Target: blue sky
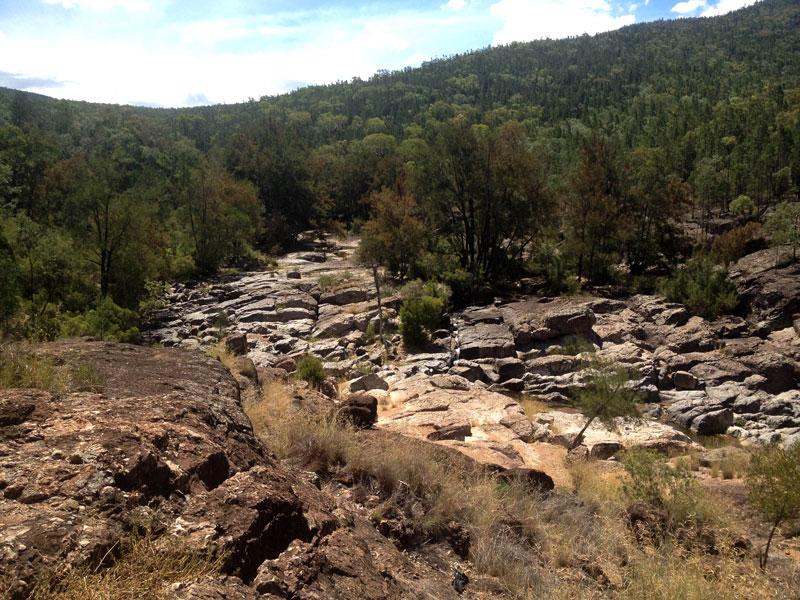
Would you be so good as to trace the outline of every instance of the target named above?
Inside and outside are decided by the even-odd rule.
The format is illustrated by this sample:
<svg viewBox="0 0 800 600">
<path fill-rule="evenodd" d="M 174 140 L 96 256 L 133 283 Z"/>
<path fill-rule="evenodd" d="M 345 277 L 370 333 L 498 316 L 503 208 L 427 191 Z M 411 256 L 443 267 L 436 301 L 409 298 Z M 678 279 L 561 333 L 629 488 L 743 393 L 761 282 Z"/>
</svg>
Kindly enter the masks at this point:
<svg viewBox="0 0 800 600">
<path fill-rule="evenodd" d="M 428 59 L 492 45 L 543 38 L 559 38 L 614 29 L 630 24 L 658 19 L 723 14 L 754 2 L 750 0 L 420 0 L 404 2 L 373 1 L 263 0 L 0 0 L 0 85 L 33 91 L 57 97 L 94 101 L 164 106 L 177 106 L 240 101 L 285 92 L 303 85 L 369 76 L 378 70 L 415 66 Z"/>
</svg>

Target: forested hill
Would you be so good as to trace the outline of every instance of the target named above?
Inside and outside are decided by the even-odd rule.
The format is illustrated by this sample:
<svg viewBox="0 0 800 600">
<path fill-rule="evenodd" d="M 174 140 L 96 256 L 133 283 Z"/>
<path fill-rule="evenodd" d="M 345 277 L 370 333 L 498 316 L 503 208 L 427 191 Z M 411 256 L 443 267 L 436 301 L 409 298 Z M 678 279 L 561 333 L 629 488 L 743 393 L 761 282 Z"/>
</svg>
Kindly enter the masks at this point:
<svg viewBox="0 0 800 600">
<path fill-rule="evenodd" d="M 694 18 L 640 24 L 607 33 L 564 40 L 517 43 L 428 62 L 420 68 L 408 68 L 399 72 L 379 74 L 370 80 L 305 88 L 274 100 L 279 104 L 294 110 L 306 110 L 314 114 L 332 111 L 355 117 L 383 116 L 398 125 L 404 125 L 436 100 L 472 106 L 483 113 L 499 106 L 532 105 L 539 107 L 545 123 L 568 118 L 586 118 L 599 109 L 624 105 L 636 96 L 665 93 L 679 97 L 686 96 L 716 100 L 758 89 L 767 81 L 795 82 L 800 72 L 800 35 L 800 6 L 791 0 L 766 1 L 720 18 Z"/>
<path fill-rule="evenodd" d="M 113 312 L 118 304 L 136 311 L 154 282 L 214 272 L 221 266 L 240 265 L 291 244 L 297 232 L 312 225 L 344 229 L 370 219 L 411 225 L 413 253 L 388 239 L 394 257 L 381 259 L 394 272 L 444 280 L 468 290 L 478 283 L 537 271 L 599 282 L 613 278 L 614 265 L 625 264 L 635 275 L 672 265 L 686 252 L 676 245 L 675 222 L 696 213 L 705 230 L 712 215 L 727 214 L 731 201 L 746 196 L 759 220 L 773 205 L 797 197 L 800 181 L 800 4 L 795 0 L 768 0 L 725 16 L 639 24 L 596 36 L 495 47 L 426 63 L 420 67 L 332 85 L 308 87 L 286 95 L 239 104 L 183 109 L 135 108 L 59 100 L 0 88 L 0 292 L 0 330 L 18 335 L 45 337 L 88 331 L 101 303 Z M 135 314 L 119 312 L 121 322 L 134 322 Z"/>
</svg>

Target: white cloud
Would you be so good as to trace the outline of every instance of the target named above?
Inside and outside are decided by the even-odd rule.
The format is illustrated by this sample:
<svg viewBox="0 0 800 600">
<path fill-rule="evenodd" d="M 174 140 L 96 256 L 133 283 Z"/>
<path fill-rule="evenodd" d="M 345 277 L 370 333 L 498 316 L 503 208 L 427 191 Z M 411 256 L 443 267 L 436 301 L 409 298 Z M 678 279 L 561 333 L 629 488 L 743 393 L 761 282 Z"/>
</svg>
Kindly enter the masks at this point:
<svg viewBox="0 0 800 600">
<path fill-rule="evenodd" d="M 706 17 L 711 16 L 718 16 L 755 4 L 756 0 L 720 0 L 714 5 L 709 5 L 700 15 Z"/>
<path fill-rule="evenodd" d="M 45 4 L 57 6 L 61 6 L 66 9 L 71 9 L 75 8 L 89 10 L 105 11 L 117 8 L 121 8 L 133 12 L 144 12 L 150 10 L 151 6 L 149 0 L 42 0 Z"/>
<path fill-rule="evenodd" d="M 420 51 L 433 32 L 463 26 L 474 17 L 458 15 L 420 17 L 412 13 L 358 18 L 323 18 L 314 23 L 299 25 L 296 12 L 292 15 L 273 15 L 242 20 L 208 20 L 155 33 L 145 41 L 140 38 L 113 38 L 102 32 L 87 33 L 69 29 L 50 36 L 25 34 L 0 38 L 0 70 L 28 77 L 57 80 L 64 83 L 59 87 L 39 87 L 34 84 L 24 89 L 57 97 L 116 103 L 155 103 L 166 106 L 181 106 L 187 104 L 233 102 L 286 92 L 303 83 L 329 83 L 354 77 L 368 78 L 379 69 L 416 65 L 430 57 Z M 247 50 L 242 49 L 237 41 L 243 37 Z M 232 42 L 215 48 L 215 42 Z M 285 38 L 275 43 L 276 35 Z"/>
<path fill-rule="evenodd" d="M 459 11 L 464 9 L 466 5 L 465 0 L 449 0 L 444 6 L 444 8 Z"/>
<path fill-rule="evenodd" d="M 519 41 L 547 38 L 557 39 L 586 33 L 591 34 L 612 30 L 634 23 L 636 19 L 634 14 L 614 15 L 611 5 L 604 0 L 500 0 L 491 6 L 491 15 L 502 21 L 502 26 L 492 39 L 495 45 Z"/>
<path fill-rule="evenodd" d="M 705 8 L 707 4 L 706 0 L 686 0 L 676 3 L 671 9 L 671 11 L 676 13 L 683 14 L 687 14 L 692 13 L 701 8 Z"/>
</svg>

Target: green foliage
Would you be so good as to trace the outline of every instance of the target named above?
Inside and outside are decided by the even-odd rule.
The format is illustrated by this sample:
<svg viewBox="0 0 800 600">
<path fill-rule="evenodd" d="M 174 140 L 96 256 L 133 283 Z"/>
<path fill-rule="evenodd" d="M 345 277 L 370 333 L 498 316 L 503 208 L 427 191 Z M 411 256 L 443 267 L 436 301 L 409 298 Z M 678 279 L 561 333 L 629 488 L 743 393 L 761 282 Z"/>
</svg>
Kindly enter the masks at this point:
<svg viewBox="0 0 800 600">
<path fill-rule="evenodd" d="M 642 501 L 667 511 L 674 525 L 679 525 L 698 520 L 708 520 L 709 516 L 702 501 L 702 492 L 691 471 L 683 465 L 673 467 L 666 463 L 664 457 L 653 450 L 636 448 L 623 452 L 622 462 L 628 477 L 623 483 L 623 492 L 630 501 Z"/>
<path fill-rule="evenodd" d="M 314 355 L 309 354 L 302 357 L 296 364 L 295 378 L 308 382 L 312 387 L 318 388 L 324 380 L 326 375 L 322 361 Z"/>
<path fill-rule="evenodd" d="M 362 263 L 384 265 L 390 273 L 402 279 L 414 268 L 425 245 L 426 231 L 423 223 L 417 216 L 418 210 L 416 200 L 412 195 L 385 188 L 371 196 L 370 201 L 373 211 L 371 219 L 364 224 L 361 230 L 361 240 L 358 255 Z"/>
<path fill-rule="evenodd" d="M 587 352 L 594 352 L 595 348 L 593 344 L 581 336 L 569 336 L 559 345 L 554 346 L 548 350 L 548 354 L 555 355 L 563 355 L 576 356 L 579 354 Z"/>
<path fill-rule="evenodd" d="M 407 348 L 416 348 L 424 346 L 429 340 L 429 334 L 441 326 L 443 315 L 448 305 L 451 291 L 445 285 L 432 282 L 424 284 L 418 280 L 405 285 L 400 293 L 404 300 L 399 313 L 401 324 L 400 332 Z"/>
<path fill-rule="evenodd" d="M 624 366 L 615 364 L 592 355 L 588 367 L 585 371 L 586 377 L 585 385 L 575 390 L 574 395 L 575 404 L 588 420 L 584 428 L 575 439 L 573 445 L 579 444 L 583 433 L 590 423 L 596 419 L 601 421 L 608 428 L 615 429 L 617 417 L 639 417 L 637 403 L 641 401 L 641 393 L 629 385 L 630 373 Z"/>
<path fill-rule="evenodd" d="M 3 252 L 3 308 L 16 316 L 5 329 L 14 335 L 51 337 L 59 314 L 83 312 L 98 294 L 134 311 L 147 296 L 146 281 L 189 277 L 248 260 L 256 244 L 271 253 L 292 246 L 302 230 L 335 222 L 354 231 L 371 216 L 364 247 L 393 273 L 447 282 L 459 300 L 490 285 L 514 282 L 544 231 L 552 230 L 558 258 L 541 266 L 552 293 L 565 293 L 575 274 L 580 283 L 634 282 L 658 273 L 678 255 L 677 233 L 687 221 L 709 233 L 711 218 L 744 205 L 735 195 L 748 196 L 759 212 L 797 194 L 800 184 L 800 72 L 796 66 L 798 2 L 770 0 L 718 18 L 648 23 L 597 36 L 500 46 L 424 63 L 422 67 L 324 86 L 311 86 L 289 94 L 235 105 L 162 110 L 61 101 L 0 88 L 0 229 L 12 252 Z M 783 217 L 795 209 L 786 203 L 768 220 L 773 242 L 797 247 L 797 222 Z M 382 190 L 395 190 L 401 201 L 373 207 Z M 718 259 L 725 262 L 737 252 L 725 250 Z"/>
<path fill-rule="evenodd" d="M 0 232 L 0 339 L 6 333 L 11 320 L 15 314 L 19 306 L 19 288 L 18 277 L 19 275 L 16 263 L 10 247 L 5 241 L 2 236 L 2 232 Z"/>
<path fill-rule="evenodd" d="M 139 300 L 139 313 L 142 320 L 146 320 L 160 310 L 164 309 L 168 306 L 167 293 L 169 289 L 169 283 L 162 281 L 151 281 L 145 282 L 145 295 Z"/>
<path fill-rule="evenodd" d="M 751 502 L 773 525 L 761 562 L 762 568 L 766 566 L 770 544 L 776 528 L 785 521 L 800 518 L 800 441 L 787 448 L 777 445 L 773 445 L 756 450 L 751 458 L 750 467 L 746 480 Z"/>
<path fill-rule="evenodd" d="M 692 312 L 706 318 L 713 318 L 722 313 L 730 310 L 738 306 L 739 298 L 735 286 L 728 276 L 726 271 L 717 267 L 707 255 L 701 254 L 690 259 L 683 268 L 677 269 L 673 276 L 662 283 L 661 291 L 670 301 L 682 303 Z"/>
<path fill-rule="evenodd" d="M 776 207 L 773 213 L 768 216 L 765 224 L 765 228 L 770 236 L 771 242 L 775 245 L 787 245 L 792 248 L 793 260 L 797 260 L 797 251 L 800 246 L 800 202 L 783 202 Z"/>
<path fill-rule="evenodd" d="M 752 200 L 748 195 L 743 194 L 738 196 L 729 203 L 729 210 L 732 214 L 743 217 L 753 217 L 757 212 L 757 208 Z"/>
<path fill-rule="evenodd" d="M 65 318 L 61 325 L 61 336 L 67 337 L 91 336 L 103 340 L 123 342 L 135 342 L 139 336 L 139 331 L 136 326 L 137 316 L 135 312 L 116 305 L 110 297 L 105 297 L 99 301 L 97 307 L 81 314 Z"/>
</svg>

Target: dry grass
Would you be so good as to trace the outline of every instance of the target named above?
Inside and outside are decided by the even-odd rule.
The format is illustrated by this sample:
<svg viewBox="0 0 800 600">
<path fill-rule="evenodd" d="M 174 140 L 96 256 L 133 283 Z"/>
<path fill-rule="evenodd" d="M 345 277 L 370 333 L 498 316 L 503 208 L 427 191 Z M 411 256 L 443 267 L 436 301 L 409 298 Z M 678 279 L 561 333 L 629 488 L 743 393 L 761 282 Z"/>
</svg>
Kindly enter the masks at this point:
<svg viewBox="0 0 800 600">
<path fill-rule="evenodd" d="M 260 399 L 249 402 L 246 408 L 256 431 L 279 457 L 322 473 L 339 469 L 351 473 L 356 486 L 380 497 L 383 503 L 370 515 L 378 522 L 389 514 L 406 514 L 431 542 L 441 537 L 449 522 L 456 521 L 470 532 L 469 558 L 476 572 L 496 577 L 511 597 L 524 599 L 609 598 L 669 598 L 706 599 L 793 597 L 786 578 L 758 573 L 755 561 L 726 550 L 726 530 L 733 525 L 725 501 L 703 492 L 691 498 L 690 506 L 675 504 L 674 508 L 715 529 L 719 541 L 715 555 L 711 555 L 698 544 L 674 541 L 669 537 L 655 546 L 637 540 L 626 524 L 625 509 L 629 500 L 622 489 L 626 476 L 621 467 L 592 461 L 575 463 L 569 468 L 575 490 L 571 493 L 557 490 L 544 497 L 519 482 L 500 483 L 494 476 L 433 444 L 398 437 L 357 433 L 315 411 L 298 408 L 291 383 L 265 382 Z"/>
<path fill-rule="evenodd" d="M 178 538 L 168 537 L 154 538 L 148 535 L 123 541 L 118 559 L 109 568 L 58 573 L 37 585 L 31 596 L 31 600 L 159 600 L 175 597 L 169 588 L 171 584 L 188 581 L 219 573 L 223 559 L 211 559 L 207 556 L 190 551 Z"/>
<path fill-rule="evenodd" d="M 90 364 L 71 364 L 57 360 L 53 357 L 38 353 L 25 343 L 0 345 L 0 388 L 32 388 L 57 393 L 84 391 L 101 391 L 104 385 L 103 377 Z"/>
</svg>

